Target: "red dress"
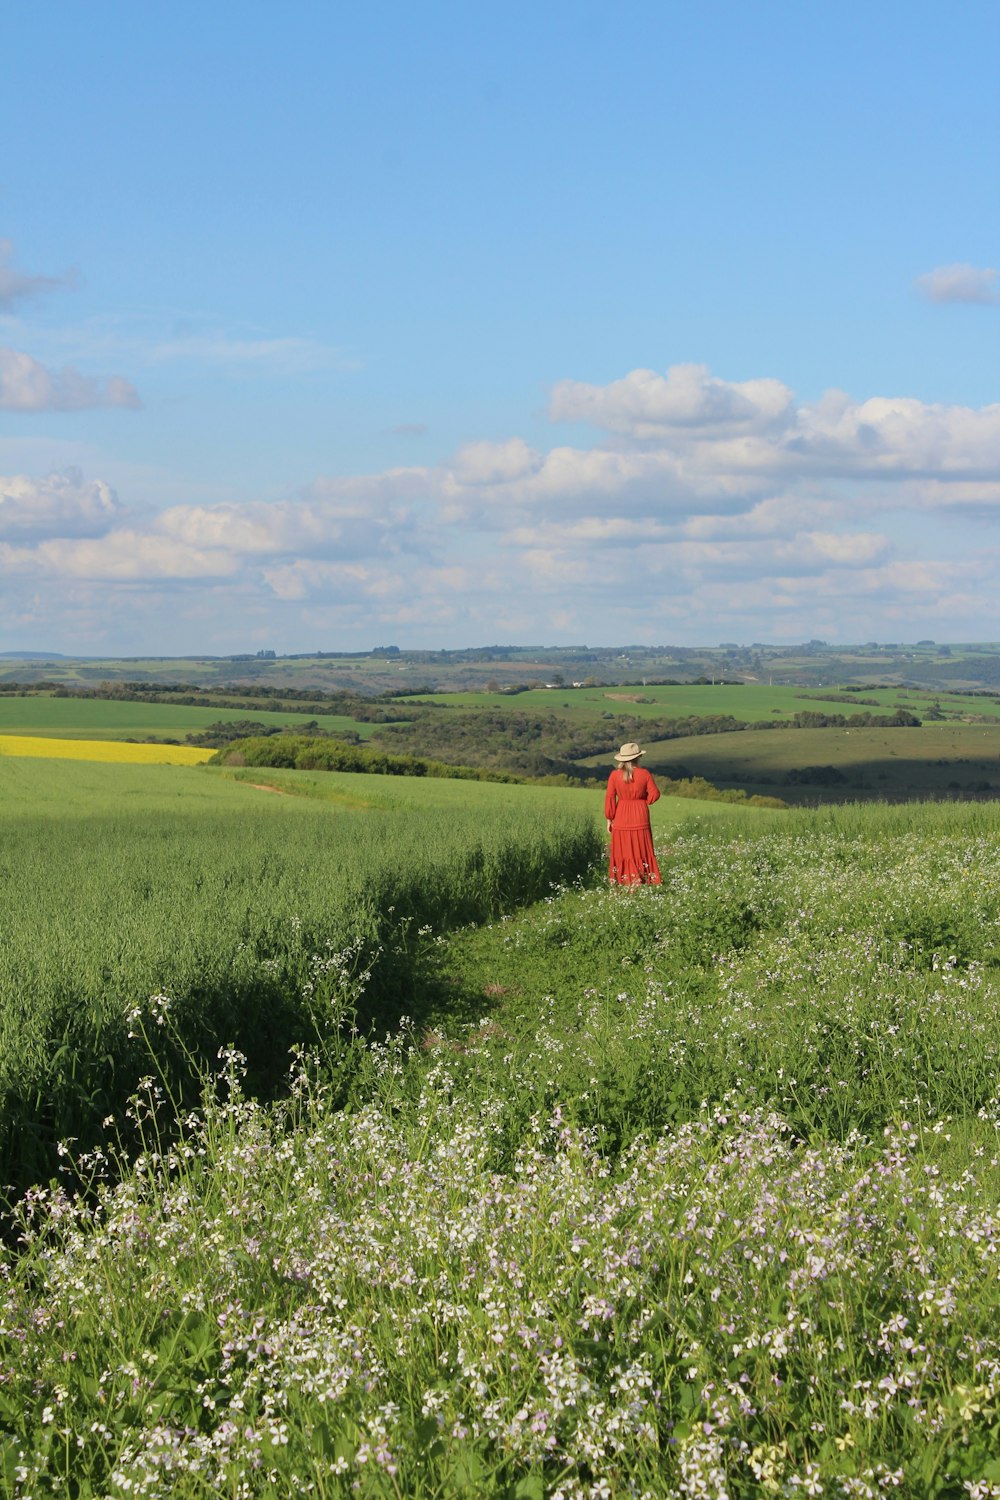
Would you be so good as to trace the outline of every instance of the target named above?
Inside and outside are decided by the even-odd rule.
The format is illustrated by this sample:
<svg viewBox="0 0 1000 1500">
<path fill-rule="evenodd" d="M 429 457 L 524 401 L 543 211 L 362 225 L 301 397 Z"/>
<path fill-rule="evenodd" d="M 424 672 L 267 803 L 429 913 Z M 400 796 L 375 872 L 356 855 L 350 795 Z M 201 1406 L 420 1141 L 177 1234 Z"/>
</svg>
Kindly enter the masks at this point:
<svg viewBox="0 0 1000 1500">
<path fill-rule="evenodd" d="M 612 824 L 609 876 L 611 883 L 628 884 L 661 884 L 661 877 L 654 851 L 650 825 L 649 806 L 659 799 L 660 794 L 650 773 L 640 767 L 634 767 L 631 781 L 626 780 L 621 769 L 614 769 L 609 778 L 605 803 L 605 816 Z"/>
</svg>

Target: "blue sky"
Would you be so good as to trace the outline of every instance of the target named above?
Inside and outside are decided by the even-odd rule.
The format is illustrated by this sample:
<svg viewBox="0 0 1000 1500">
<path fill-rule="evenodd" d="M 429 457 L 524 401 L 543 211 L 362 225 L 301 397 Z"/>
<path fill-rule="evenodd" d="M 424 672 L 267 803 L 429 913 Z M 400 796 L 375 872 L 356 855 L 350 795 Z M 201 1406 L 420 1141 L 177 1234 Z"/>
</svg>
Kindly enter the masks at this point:
<svg viewBox="0 0 1000 1500">
<path fill-rule="evenodd" d="M 1000 638 L 996 519 L 1000 511 L 1000 7 L 991 3 L 627 3 L 383 4 L 40 4 L 5 20 L 7 145 L 0 166 L 0 649 L 173 653 L 549 642 Z"/>
</svg>

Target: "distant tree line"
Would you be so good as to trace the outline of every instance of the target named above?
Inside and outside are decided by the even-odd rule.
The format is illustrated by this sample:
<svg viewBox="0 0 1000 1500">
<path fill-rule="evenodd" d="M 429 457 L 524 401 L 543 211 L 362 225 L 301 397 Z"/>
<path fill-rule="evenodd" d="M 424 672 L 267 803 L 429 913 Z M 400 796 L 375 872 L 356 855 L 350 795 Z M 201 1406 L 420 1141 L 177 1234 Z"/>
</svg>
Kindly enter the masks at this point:
<svg viewBox="0 0 1000 1500">
<path fill-rule="evenodd" d="M 219 721 L 208 726 L 203 731 L 187 733 L 185 743 L 193 746 L 222 748 L 239 740 L 271 738 L 277 736 L 304 735 L 319 738 L 330 738 L 328 732 L 320 728 L 315 720 L 309 720 L 300 725 L 292 726 L 288 725 L 272 726 L 253 719 L 235 719 Z M 338 731 L 336 738 L 342 743 L 360 744 L 360 736 L 349 730 Z"/>
<path fill-rule="evenodd" d="M 415 756 L 392 754 L 365 746 L 352 745 L 326 737 L 279 734 L 243 739 L 219 750 L 209 763 L 237 767 L 353 772 L 373 774 L 515 783 L 521 779 L 507 772 L 438 762 Z"/>
<path fill-rule="evenodd" d="M 848 716 L 802 710 L 789 720 L 746 722 L 729 715 L 693 716 L 681 719 L 642 718 L 626 714 L 605 714 L 599 721 L 579 724 L 557 714 L 528 714 L 520 710 L 492 709 L 423 717 L 414 722 L 389 726 L 376 732 L 379 744 L 403 753 L 428 755 L 443 761 L 504 768 L 529 777 L 561 775 L 577 781 L 594 780 L 607 773 L 599 768 L 580 766 L 578 761 L 610 753 L 625 740 L 656 741 L 765 729 L 838 728 L 889 728 L 919 726 L 921 720 L 904 709 L 891 715 L 874 715 L 867 711 Z"/>
</svg>

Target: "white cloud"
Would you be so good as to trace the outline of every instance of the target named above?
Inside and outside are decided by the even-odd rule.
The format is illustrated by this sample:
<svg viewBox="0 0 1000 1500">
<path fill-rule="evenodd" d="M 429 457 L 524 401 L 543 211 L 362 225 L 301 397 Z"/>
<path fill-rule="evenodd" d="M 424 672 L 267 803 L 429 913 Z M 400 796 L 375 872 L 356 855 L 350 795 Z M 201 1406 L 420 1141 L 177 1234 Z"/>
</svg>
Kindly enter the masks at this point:
<svg viewBox="0 0 1000 1500">
<path fill-rule="evenodd" d="M 906 478 L 931 476 L 979 479 L 1000 474 L 1000 403 L 977 409 L 924 403 L 912 398 L 873 397 L 858 404 L 840 393 L 829 393 L 817 405 L 799 408 L 794 435 L 775 452 L 772 461 L 780 460 L 782 466 L 828 475 L 847 474 Z"/>
<path fill-rule="evenodd" d="M 1000 275 L 995 268 L 977 267 L 967 263 L 956 263 L 937 268 L 916 278 L 914 285 L 920 294 L 930 301 L 938 304 L 951 303 L 993 304 L 1000 303 Z"/>
<path fill-rule="evenodd" d="M 826 637 L 885 635 L 894 611 L 955 621 L 955 633 L 969 639 L 969 619 L 995 617 L 995 557 L 985 566 L 982 519 L 1000 513 L 1000 406 L 970 408 L 879 395 L 860 400 L 833 390 L 815 402 L 797 403 L 779 381 L 718 382 L 698 366 L 575 390 L 613 431 L 592 446 L 532 446 L 520 437 L 466 444 L 440 467 L 395 467 L 367 475 L 322 477 L 275 502 L 176 503 L 155 511 L 137 490 L 127 514 L 108 486 L 73 475 L 0 488 L 0 570 L 12 586 L 50 594 L 57 615 L 65 592 L 105 586 L 109 602 L 141 587 L 184 596 L 183 615 L 200 625 L 229 606 L 263 632 L 273 610 L 309 631 L 324 627 L 366 642 L 394 624 L 414 641 L 432 627 L 452 639 L 551 639 L 556 617 L 576 639 L 670 638 L 787 637 L 790 620 L 821 619 Z M 977 518 L 966 561 L 956 557 L 969 516 Z"/>
<path fill-rule="evenodd" d="M 121 377 L 96 378 L 83 375 L 70 366 L 54 372 L 27 354 L 6 347 L 0 347 L 0 409 L 27 412 L 66 412 L 105 407 L 138 408 L 141 402 L 135 388 Z"/>
<path fill-rule="evenodd" d="M 665 375 L 642 368 L 604 387 L 565 380 L 556 384 L 551 395 L 550 415 L 554 421 L 584 422 L 639 439 L 664 439 L 671 429 L 682 428 L 745 432 L 765 429 L 785 421 L 792 405 L 792 392 L 778 380 L 760 379 L 734 384 L 712 376 L 706 366 L 690 364 L 672 366 Z"/>
<path fill-rule="evenodd" d="M 340 603 L 363 603 L 373 598 L 382 597 L 393 587 L 391 576 L 384 568 L 356 562 L 347 564 L 339 562 L 309 559 L 301 559 L 265 568 L 263 575 L 269 587 L 277 597 L 286 600 L 302 600 L 318 594 Z"/>
<path fill-rule="evenodd" d="M 601 402 L 599 388 L 592 388 L 591 410 L 618 424 L 617 446 L 555 447 L 542 455 L 515 438 L 504 444 L 475 444 L 463 449 L 441 473 L 411 471 L 410 482 L 441 498 L 447 518 L 493 527 L 533 523 L 544 515 L 653 517 L 658 519 L 731 516 L 746 517 L 762 504 L 779 505 L 787 512 L 803 504 L 869 509 L 967 504 L 981 510 L 989 505 L 1000 476 L 1000 404 L 977 408 L 925 403 L 909 397 L 874 397 L 862 402 L 833 390 L 811 405 L 759 400 L 744 432 L 735 432 L 709 401 L 699 424 L 696 405 L 689 408 L 689 421 L 661 427 L 654 443 L 649 423 L 616 398 Z M 777 382 L 746 382 L 746 387 L 775 386 Z"/>
<path fill-rule="evenodd" d="M 616 468 L 620 489 L 629 488 L 641 473 L 654 484 L 672 472 L 688 500 L 720 493 L 745 498 L 750 476 L 786 485 L 795 480 L 854 477 L 980 481 L 1000 476 L 1000 404 L 974 408 L 926 403 L 907 397 L 874 397 L 860 401 L 834 389 L 813 403 L 795 404 L 790 391 L 778 381 L 763 379 L 735 385 L 713 379 L 701 366 L 676 366 L 663 377 L 641 370 L 603 387 L 563 382 L 554 389 L 552 417 L 584 419 L 614 432 L 626 444 L 614 450 L 552 449 L 536 472 L 548 479 L 559 464 L 577 469 L 569 483 L 586 489 L 583 473 Z"/>
<path fill-rule="evenodd" d="M 69 284 L 72 280 L 71 276 L 57 277 L 25 273 L 17 270 L 12 266 L 13 248 L 10 239 L 0 239 L 0 310 L 12 310 L 20 304 Z"/>
<path fill-rule="evenodd" d="M 681 523 L 682 534 L 692 539 L 721 540 L 789 535 L 811 526 L 835 524 L 846 519 L 849 508 L 833 499 L 816 495 L 800 487 L 795 493 L 772 496 L 735 515 L 693 515 Z"/>
<path fill-rule="evenodd" d="M 452 460 L 451 471 L 457 486 L 494 486 L 526 479 L 538 472 L 542 464 L 542 457 L 519 438 L 512 438 L 502 443 L 485 441 L 469 444 L 458 451 Z"/>
<path fill-rule="evenodd" d="M 257 557 L 271 558 L 291 554 L 315 556 L 335 552 L 338 556 L 363 557 L 382 551 L 399 551 L 409 529 L 409 520 L 404 509 L 385 505 L 379 509 L 359 502 L 349 503 L 300 499 L 270 503 L 225 504 L 213 506 L 174 506 L 158 515 L 156 531 L 198 548 L 218 548 L 246 558 Z"/>
<path fill-rule="evenodd" d="M 791 567 L 816 571 L 832 567 L 858 567 L 885 559 L 889 550 L 888 539 L 880 533 L 790 529 L 722 534 L 714 537 L 703 528 L 700 533 L 688 524 L 666 525 L 646 520 L 639 525 L 625 518 L 587 518 L 567 524 L 550 523 L 536 528 L 516 528 L 502 539 L 507 545 L 546 559 L 546 567 L 556 567 L 560 558 L 575 565 L 587 556 L 609 558 L 612 553 L 625 554 L 625 565 L 634 569 L 638 579 L 646 569 L 693 568 L 763 574 Z M 612 566 L 623 566 L 619 556 Z"/>
<path fill-rule="evenodd" d="M 101 480 L 85 481 L 79 470 L 72 469 L 41 479 L 20 475 L 0 477 L 0 540 L 36 541 L 53 536 L 66 538 L 105 535 L 126 513 L 112 488 Z"/>
<path fill-rule="evenodd" d="M 832 566 L 852 568 L 869 565 L 884 560 L 889 550 L 887 538 L 879 533 L 837 533 L 815 531 L 803 533 L 799 545 L 808 550 L 804 555 Z"/>
<path fill-rule="evenodd" d="M 199 578 L 263 578 L 283 597 L 306 597 L 314 569 L 363 565 L 367 559 L 393 559 L 421 544 L 408 509 L 392 500 L 392 490 L 399 476 L 381 476 L 381 483 L 317 481 L 297 497 L 269 504 L 258 502 L 171 506 L 138 521 L 124 511 L 110 487 L 99 481 L 86 484 L 76 471 L 41 482 L 20 477 L 0 483 L 0 538 L 16 544 L 0 550 L 0 571 L 60 578 L 183 580 Z"/>
<path fill-rule="evenodd" d="M 518 473 L 512 467 L 505 476 L 501 469 L 490 470 L 486 463 L 471 475 L 466 463 L 451 467 L 429 481 L 444 503 L 446 518 L 491 527 L 505 524 L 518 511 L 528 518 L 553 514 L 592 514 L 595 509 L 606 514 L 683 514 L 693 510 L 737 510 L 759 498 L 765 481 L 753 473 L 703 472 L 669 447 L 631 451 L 606 448 L 581 449 L 566 446 L 554 448 Z"/>
<path fill-rule="evenodd" d="M 202 551 L 171 539 L 132 529 L 120 529 L 98 539 L 51 538 L 29 548 L 0 543 L 0 571 L 51 578 L 136 583 L 152 580 L 186 580 L 233 576 L 239 569 L 238 558 L 216 549 Z"/>
</svg>

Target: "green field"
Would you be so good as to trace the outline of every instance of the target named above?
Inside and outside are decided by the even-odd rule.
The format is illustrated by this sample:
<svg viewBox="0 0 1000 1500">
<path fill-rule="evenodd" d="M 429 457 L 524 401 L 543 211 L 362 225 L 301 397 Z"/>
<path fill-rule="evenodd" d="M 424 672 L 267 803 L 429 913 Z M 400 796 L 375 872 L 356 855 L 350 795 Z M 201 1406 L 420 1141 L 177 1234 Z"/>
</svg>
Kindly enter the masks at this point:
<svg viewBox="0 0 1000 1500">
<path fill-rule="evenodd" d="M 528 786 L 376 775 L 194 767 L 137 766 L 4 757 L 0 762 L 0 827 L 39 815 L 54 818 L 103 818 L 119 812 L 138 820 L 147 813 L 176 812 L 194 817 L 219 810 L 238 817 L 253 808 L 254 815 L 279 819 L 346 807 L 404 814 L 433 813 L 437 827 L 445 815 L 528 817 L 543 821 L 549 815 L 594 818 L 603 826 L 603 793 L 593 789 Z M 663 797 L 651 810 L 653 826 L 668 829 L 693 816 L 715 817 L 733 811 L 722 804 L 696 802 L 680 797 Z M 275 789 L 284 796 L 262 795 L 259 788 Z"/>
<path fill-rule="evenodd" d="M 519 693 L 461 692 L 414 696 L 401 702 L 432 703 L 445 710 L 503 709 L 509 711 L 563 713 L 575 719 L 593 720 L 604 714 L 631 713 L 643 718 L 703 716 L 725 714 L 748 720 L 791 718 L 796 711 L 822 708 L 798 689 L 777 687 L 765 690 L 755 685 L 715 686 L 710 685 L 644 686 L 640 684 L 595 688 L 538 688 Z"/>
<path fill-rule="evenodd" d="M 4 941 L 0 951 L 0 1183 L 44 1169 L 59 1135 L 85 1136 L 104 1114 L 121 1106 L 144 1068 L 142 1042 L 131 1036 L 130 1011 L 169 991 L 185 1046 L 202 1059 L 233 1039 L 247 1052 L 262 1088 L 281 1080 L 291 1044 L 315 1037 L 338 972 L 323 969 L 324 956 L 341 954 L 352 973 L 367 970 L 365 1025 L 389 1021 L 406 1007 L 406 979 L 411 927 L 477 920 L 544 895 L 552 881 L 589 869 L 601 846 L 594 807 L 574 791 L 454 783 L 387 787 L 388 777 L 327 776 L 310 797 L 267 792 L 212 770 L 0 759 L 0 900 L 4 913 Z"/>
<path fill-rule="evenodd" d="M 197 769 L 207 776 L 224 776 L 251 788 L 263 787 L 337 805 L 363 806 L 388 811 L 424 810 L 437 816 L 481 810 L 484 814 L 508 809 L 513 817 L 532 811 L 539 818 L 557 810 L 591 819 L 600 833 L 604 834 L 603 789 L 515 786 L 457 780 L 282 770 L 221 769 L 209 767 Z M 759 816 L 757 808 L 734 808 L 732 804 L 665 795 L 649 810 L 654 836 L 669 836 L 681 824 L 697 819 L 713 819 L 734 814 L 751 818 Z"/>
<path fill-rule="evenodd" d="M 202 733 L 212 724 L 252 719 L 269 726 L 299 725 L 314 718 L 320 729 L 334 735 L 347 729 L 366 739 L 377 726 L 337 714 L 300 714 L 263 708 L 237 709 L 52 696 L 33 694 L 24 698 L 0 694 L 0 733 L 93 739 L 182 739 L 190 733 Z"/>
<path fill-rule="evenodd" d="M 0 1494 L 204 1499 L 300 1494 L 369 1500 L 569 1500 L 896 1496 L 903 1500 L 987 1500 L 1000 1482 L 1000 810 L 978 804 L 830 809 L 695 819 L 674 831 L 663 887 L 624 891 L 573 881 L 492 923 L 437 922 L 395 950 L 411 1022 L 366 1039 L 332 1023 L 365 1003 L 366 981 L 309 943 L 299 970 L 278 942 L 271 997 L 326 985 L 321 1057 L 295 1064 L 287 1097 L 262 1103 L 230 1052 L 178 1136 L 173 1103 L 149 1080 L 129 1119 L 116 1112 L 97 1154 L 71 1147 L 59 1186 L 32 1194 L 5 1269 L 0 1340 Z M 537 832 L 544 789 L 421 784 L 446 866 L 421 860 L 398 808 L 341 810 L 196 771 L 161 775 L 211 785 L 220 799 L 256 796 L 281 844 L 202 811 L 207 838 L 176 841 L 183 820 L 129 819 L 131 844 L 116 845 L 122 881 L 105 902 L 103 940 L 128 925 L 140 869 L 157 872 L 175 895 L 201 874 L 199 896 L 227 951 L 233 914 L 269 908 L 259 858 L 293 904 L 275 903 L 276 937 L 297 910 L 314 920 L 306 886 L 331 882 L 317 830 L 387 826 L 396 870 L 409 866 L 423 899 L 482 831 L 488 798 L 525 798 Z M 169 984 L 139 1017 L 169 1077 L 186 1013 Z M 35 922 L 35 948 L 59 954 L 63 985 L 87 970 L 94 937 L 62 945 L 58 926 Z M 108 865 L 71 872 L 92 924 Z M 51 819 L 48 870 L 73 857 L 61 823 Z M 439 801 L 443 791 L 479 799 L 468 823 Z M 44 841 L 36 829 L 25 866 L 31 891 Z M 162 926 L 158 894 L 149 891 L 145 913 Z"/>
<path fill-rule="evenodd" d="M 629 713 L 646 718 L 728 715 L 747 722 L 792 719 L 797 712 L 823 712 L 848 716 L 853 712 L 891 713 L 904 706 L 921 718 L 936 705 L 946 719 L 959 719 L 970 715 L 1000 717 L 1000 698 L 929 692 L 908 688 L 881 688 L 849 693 L 842 687 L 797 688 L 756 684 L 714 685 L 709 684 L 647 685 L 639 684 L 594 688 L 541 688 L 518 693 L 463 692 L 417 695 L 400 701 L 433 704 L 448 710 L 501 709 L 565 714 L 588 720 L 606 713 Z"/>
<path fill-rule="evenodd" d="M 931 724 L 915 729 L 800 729 L 748 731 L 649 743 L 646 764 L 668 776 L 701 775 L 719 787 L 740 787 L 750 793 L 773 794 L 792 801 L 916 800 L 935 797 L 1000 796 L 1000 725 Z M 841 779 L 828 779 L 823 773 L 831 766 Z"/>
<path fill-rule="evenodd" d="M 884 688 L 855 694 L 774 686 L 677 686 L 537 690 L 518 694 L 452 693 L 409 699 L 416 720 L 403 726 L 364 722 L 340 714 L 314 715 L 318 729 L 334 736 L 349 731 L 387 750 L 532 775 L 584 766 L 604 770 L 621 738 L 637 735 L 648 748 L 648 765 L 668 776 L 700 775 L 717 786 L 799 802 L 989 796 L 1000 790 L 999 698 Z M 37 695 L 0 698 L 0 733 L 100 740 L 182 739 L 220 721 L 250 720 L 301 731 L 313 716 L 266 708 L 169 705 Z M 759 730 L 655 740 L 655 722 L 728 715 L 752 725 L 768 718 L 789 723 L 796 714 L 892 713 L 902 707 L 922 718 L 921 728 Z M 602 754 L 582 753 L 606 741 Z M 540 726 L 524 736 L 520 723 Z"/>
</svg>

